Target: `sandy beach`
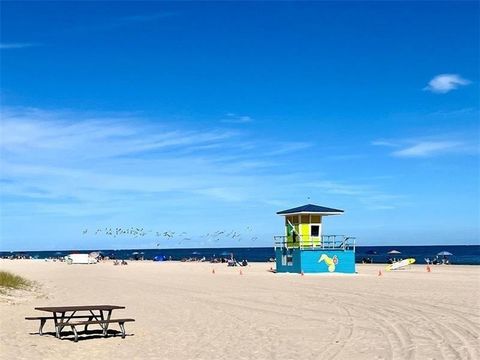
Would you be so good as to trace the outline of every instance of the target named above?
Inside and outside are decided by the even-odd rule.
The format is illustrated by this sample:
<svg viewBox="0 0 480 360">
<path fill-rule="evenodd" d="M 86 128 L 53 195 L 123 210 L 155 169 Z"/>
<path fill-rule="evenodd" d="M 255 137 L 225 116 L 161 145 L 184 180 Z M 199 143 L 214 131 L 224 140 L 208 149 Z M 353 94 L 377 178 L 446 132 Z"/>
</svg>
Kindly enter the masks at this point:
<svg viewBox="0 0 480 360">
<path fill-rule="evenodd" d="M 2 298 L 0 304 L 0 350 L 3 359 L 57 359 L 86 357 L 100 359 L 224 359 L 472 359 L 480 359 L 480 266 L 434 266 L 431 273 L 426 272 L 425 266 L 418 265 L 404 271 L 377 273 L 384 265 L 357 265 L 358 275 L 314 275 L 274 274 L 268 271 L 272 264 L 254 263 L 245 268 L 228 268 L 225 264 L 130 262 L 128 266 L 114 266 L 109 262 L 92 265 L 68 265 L 64 263 L 33 260 L 0 260 L 0 269 L 14 272 L 37 282 L 36 290 L 29 292 L 16 292 Z M 124 305 L 127 309 L 114 312 L 115 317 L 134 317 L 136 322 L 126 324 L 127 337 L 93 337 L 74 343 L 70 335 L 58 341 L 54 336 L 52 323 L 45 325 L 46 336 L 38 336 L 38 322 L 24 320 L 24 316 L 41 315 L 34 307 L 39 306 L 81 305 L 104 304 Z"/>
</svg>

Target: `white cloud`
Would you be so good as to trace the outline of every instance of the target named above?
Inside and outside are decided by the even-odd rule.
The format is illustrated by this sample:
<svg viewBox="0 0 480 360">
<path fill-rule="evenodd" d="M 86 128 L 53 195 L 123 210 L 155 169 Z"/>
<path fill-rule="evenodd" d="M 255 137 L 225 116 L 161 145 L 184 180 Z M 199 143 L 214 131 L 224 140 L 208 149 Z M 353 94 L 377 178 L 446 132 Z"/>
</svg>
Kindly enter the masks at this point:
<svg viewBox="0 0 480 360">
<path fill-rule="evenodd" d="M 220 121 L 224 123 L 238 124 L 242 124 L 249 123 L 253 122 L 253 120 L 250 116 L 242 115 L 238 115 L 234 113 L 227 113 L 225 118 Z"/>
<path fill-rule="evenodd" d="M 122 17 L 117 17 L 109 19 L 105 19 L 100 23 L 93 24 L 89 23 L 85 23 L 81 26 L 70 29 L 70 30 L 83 32 L 85 31 L 89 32 L 94 31 L 104 31 L 115 30 L 119 28 L 126 27 L 132 25 L 137 25 L 145 23 L 155 22 L 159 20 L 168 18 L 172 16 L 176 15 L 176 13 L 170 12 L 158 12 L 160 13 L 140 14 L 133 15 Z"/>
<path fill-rule="evenodd" d="M 331 194 L 341 196 L 345 196 L 356 200 L 365 206 L 365 208 L 372 210 L 384 210 L 395 209 L 397 206 L 405 204 L 405 197 L 402 195 L 388 194 L 377 189 L 369 185 L 361 185 L 328 180 L 321 180 L 309 183 L 310 187 L 321 189 L 324 194 Z"/>
<path fill-rule="evenodd" d="M 290 153 L 305 148 L 306 144 L 262 138 L 262 141 L 255 141 L 240 133 L 225 129 L 211 129 L 180 128 L 162 120 L 146 121 L 131 114 L 88 114 L 69 111 L 46 111 L 41 109 L 4 107 L 1 114 L 0 131 L 0 142 L 2 178 L 8 182 L 2 184 L 2 194 L 33 201 L 41 201 L 36 210 L 57 208 L 57 202 L 67 198 L 72 199 L 69 213 L 74 213 L 76 207 L 82 215 L 85 204 L 97 204 L 99 212 L 106 205 L 111 208 L 106 199 L 117 199 L 132 198 L 137 204 L 145 196 L 157 197 L 159 193 L 178 197 L 177 202 L 190 196 L 196 198 L 203 197 L 215 201 L 231 202 L 255 200 L 262 203 L 263 193 L 275 198 L 280 194 L 269 184 L 286 182 L 288 186 L 291 180 L 286 181 L 282 162 L 278 161 L 278 155 L 286 156 Z M 279 151 L 277 143 L 282 143 L 283 147 Z"/>
<path fill-rule="evenodd" d="M 179 147 L 186 148 L 193 146 L 207 146 L 211 144 L 218 144 L 234 136 L 235 132 L 214 130 L 206 131 L 181 130 L 168 128 L 164 125 L 153 126 L 135 117 L 118 115 L 114 117 L 81 115 L 65 111 L 49 112 L 36 109 L 20 109 L 4 108 L 2 114 L 0 148 L 18 154 L 41 150 L 36 155 L 54 156 L 60 151 L 64 151 L 76 159 L 105 158 Z M 138 126 L 133 126 L 131 121 L 139 121 Z"/>
<path fill-rule="evenodd" d="M 347 184 L 342 183 L 333 181 L 329 181 L 323 180 L 325 181 L 317 181 L 311 184 L 311 186 L 321 188 L 322 190 L 332 194 L 349 195 L 355 196 L 362 195 L 370 191 L 363 186 Z"/>
<path fill-rule="evenodd" d="M 305 193 L 315 199 L 323 199 L 327 193 L 326 205 L 335 204 L 338 198 L 352 200 L 364 210 L 391 206 L 392 199 L 389 195 L 368 186 L 328 181 L 315 158 L 304 164 L 298 161 L 298 152 L 313 145 L 259 134 L 193 125 L 180 127 L 176 123 L 155 119 L 146 120 L 134 114 L 88 113 L 8 107 L 1 108 L 0 135 L 0 192 L 2 203 L 0 215 L 5 226 L 0 232 L 1 237 L 22 240 L 31 238 L 31 229 L 45 228 L 45 237 L 58 240 L 76 237 L 83 227 L 131 224 L 150 226 L 159 229 L 177 227 L 190 233 L 201 232 L 209 227 L 231 222 L 265 228 L 265 220 L 275 222 L 271 215 L 280 207 L 287 207 L 298 202 Z M 305 180 L 308 172 L 308 179 L 324 179 L 312 185 Z M 291 163 L 297 164 L 295 170 L 290 172 Z M 65 224 L 65 230 L 57 228 L 59 223 Z M 22 227 L 27 221 L 30 227 Z"/>
<path fill-rule="evenodd" d="M 467 79 L 462 78 L 459 74 L 439 74 L 430 80 L 428 84 L 423 90 L 428 91 L 435 93 L 447 93 L 458 88 L 458 87 L 467 85 L 471 83 L 471 81 Z"/>
<path fill-rule="evenodd" d="M 396 147 L 400 146 L 396 143 L 391 141 L 385 140 L 375 140 L 374 142 L 373 140 L 371 144 L 375 146 L 380 146 L 392 147 Z"/>
<path fill-rule="evenodd" d="M 431 157 L 436 155 L 460 151 L 465 149 L 465 145 L 463 142 L 449 141 L 422 141 L 407 147 L 403 149 L 393 152 L 392 155 L 398 157 Z"/>
<path fill-rule="evenodd" d="M 38 44 L 30 43 L 0 43 L 0 49 L 18 49 L 31 47 L 38 46 Z"/>
<path fill-rule="evenodd" d="M 479 150 L 477 140 L 469 139 L 467 134 L 443 134 L 445 135 L 429 136 L 414 138 L 405 138 L 386 140 L 374 140 L 371 144 L 375 146 L 381 146 L 392 149 L 390 155 L 395 157 L 412 158 L 424 158 L 450 154 L 465 154 L 467 155 L 478 154 Z"/>
<path fill-rule="evenodd" d="M 274 150 L 268 152 L 268 155 L 272 156 L 276 156 L 299 151 L 304 150 L 313 146 L 313 144 L 312 143 L 302 142 L 292 142 L 288 143 L 278 144 L 278 148 Z"/>
</svg>

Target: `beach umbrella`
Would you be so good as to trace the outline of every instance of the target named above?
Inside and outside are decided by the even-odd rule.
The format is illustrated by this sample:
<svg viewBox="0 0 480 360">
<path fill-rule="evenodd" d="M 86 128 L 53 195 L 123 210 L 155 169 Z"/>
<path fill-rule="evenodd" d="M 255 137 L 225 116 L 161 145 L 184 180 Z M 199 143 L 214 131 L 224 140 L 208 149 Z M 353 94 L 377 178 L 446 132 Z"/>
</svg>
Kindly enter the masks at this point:
<svg viewBox="0 0 480 360">
<path fill-rule="evenodd" d="M 389 254 L 401 254 L 401 252 L 396 250 L 392 250 L 387 253 Z"/>
<path fill-rule="evenodd" d="M 447 251 L 442 251 L 438 253 L 437 256 L 449 256 L 453 255 L 453 254 Z"/>
</svg>

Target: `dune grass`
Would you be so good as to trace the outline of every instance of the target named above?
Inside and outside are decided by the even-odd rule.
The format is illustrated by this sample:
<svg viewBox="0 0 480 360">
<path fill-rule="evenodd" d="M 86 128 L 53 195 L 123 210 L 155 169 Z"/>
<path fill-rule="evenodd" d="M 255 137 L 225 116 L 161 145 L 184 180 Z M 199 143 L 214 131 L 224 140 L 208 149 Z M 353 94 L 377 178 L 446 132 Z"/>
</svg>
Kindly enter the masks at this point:
<svg viewBox="0 0 480 360">
<path fill-rule="evenodd" d="M 0 271 L 0 292 L 4 293 L 9 290 L 14 289 L 27 289 L 32 286 L 32 282 L 22 277 L 6 271 Z"/>
</svg>

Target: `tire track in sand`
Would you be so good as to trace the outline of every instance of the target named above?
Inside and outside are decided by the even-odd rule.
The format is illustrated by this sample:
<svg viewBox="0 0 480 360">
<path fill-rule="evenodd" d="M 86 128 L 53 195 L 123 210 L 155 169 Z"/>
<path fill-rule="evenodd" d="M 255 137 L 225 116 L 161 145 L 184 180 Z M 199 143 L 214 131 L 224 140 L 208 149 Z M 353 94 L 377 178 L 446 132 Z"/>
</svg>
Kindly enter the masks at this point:
<svg viewBox="0 0 480 360">
<path fill-rule="evenodd" d="M 435 335 L 436 340 L 441 348 L 442 355 L 448 357 L 457 359 L 459 358 L 466 359 L 465 355 L 467 355 L 467 359 L 478 359 L 479 357 L 478 351 L 475 351 L 476 346 L 478 340 L 474 333 L 466 329 L 467 326 L 463 328 L 453 324 L 446 325 L 444 322 L 440 321 L 438 312 L 434 312 L 430 305 L 426 306 L 425 304 L 421 305 L 417 304 L 416 305 L 408 304 L 410 305 L 406 312 L 397 312 L 402 316 L 414 316 L 422 320 L 418 327 L 425 331 Z M 458 349 L 461 348 L 467 353 L 463 355 Z M 454 344 L 455 343 L 459 343 L 460 347 Z M 463 324 L 468 325 L 468 321 Z M 397 304 L 396 309 L 400 308 Z M 471 347 L 474 349 L 472 353 Z"/>
<path fill-rule="evenodd" d="M 342 323 L 334 322 L 339 325 L 338 326 L 336 333 L 333 339 L 334 343 L 329 344 L 322 352 L 322 359 L 335 359 L 344 349 L 348 343 L 348 341 L 353 337 L 354 329 L 354 320 L 352 315 L 348 307 L 342 304 L 337 300 L 331 304 L 335 307 L 337 315 L 341 315 Z M 345 319 L 347 323 L 343 323 Z"/>
</svg>

